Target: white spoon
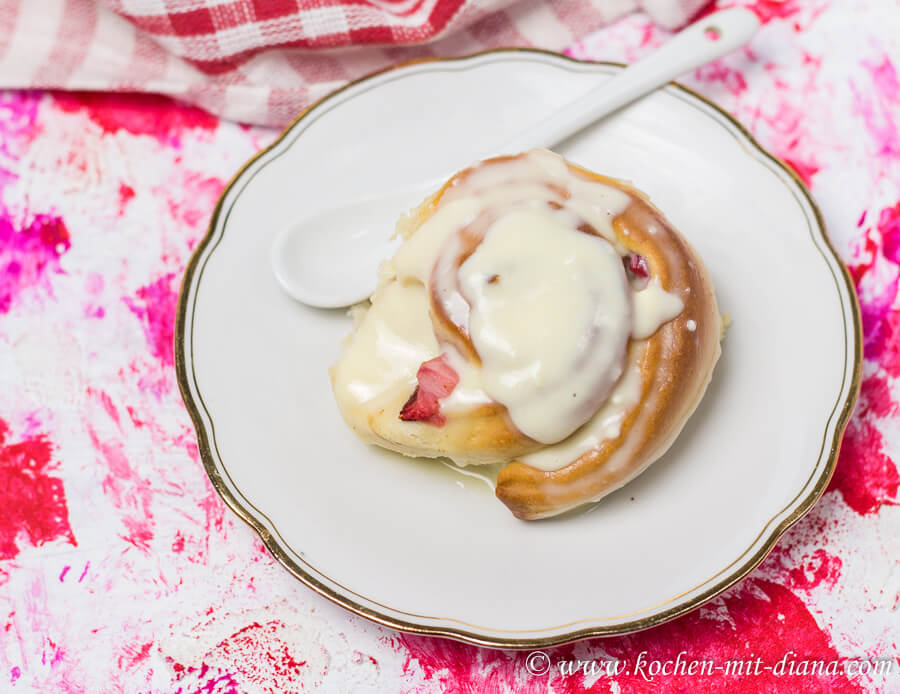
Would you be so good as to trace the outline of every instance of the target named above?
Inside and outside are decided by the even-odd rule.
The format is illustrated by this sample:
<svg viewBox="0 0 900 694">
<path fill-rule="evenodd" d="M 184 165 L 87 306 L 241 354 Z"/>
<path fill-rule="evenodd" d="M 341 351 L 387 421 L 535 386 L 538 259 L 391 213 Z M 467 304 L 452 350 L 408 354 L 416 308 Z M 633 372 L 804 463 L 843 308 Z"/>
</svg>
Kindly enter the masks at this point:
<svg viewBox="0 0 900 694">
<path fill-rule="evenodd" d="M 391 239 L 397 218 L 440 187 L 454 172 L 448 172 L 446 176 L 387 194 L 356 200 L 299 220 L 278 235 L 272 248 L 272 264 L 276 278 L 283 289 L 298 301 L 314 307 L 333 308 L 352 305 L 369 297 L 376 286 L 378 263 L 391 256 L 399 241 Z M 660 48 L 554 113 L 514 139 L 482 157 L 516 153 L 538 147 L 551 148 L 607 115 L 666 84 L 676 77 L 725 55 L 746 43 L 761 24 L 755 13 L 745 8 L 733 8 L 713 13 L 683 30 Z M 460 169 L 472 162 L 460 162 Z"/>
</svg>

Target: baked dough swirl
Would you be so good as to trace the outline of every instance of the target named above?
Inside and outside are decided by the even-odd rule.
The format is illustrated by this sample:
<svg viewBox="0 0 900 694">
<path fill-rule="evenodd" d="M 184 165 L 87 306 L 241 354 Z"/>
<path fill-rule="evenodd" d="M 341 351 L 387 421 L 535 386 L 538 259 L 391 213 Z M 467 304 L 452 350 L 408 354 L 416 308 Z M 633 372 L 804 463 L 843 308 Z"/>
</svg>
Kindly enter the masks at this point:
<svg viewBox="0 0 900 694">
<path fill-rule="evenodd" d="M 642 193 L 625 183 L 587 171 L 544 149 L 518 155 L 489 159 L 459 173 L 397 224 L 404 241 L 392 260 L 382 266 L 379 286 L 368 305 L 355 308 L 356 326 L 330 373 L 337 404 L 348 426 L 365 441 L 411 456 L 449 458 L 459 465 L 498 464 L 496 495 L 519 519 L 547 518 L 601 497 L 626 484 L 665 452 L 703 396 L 719 354 L 722 325 L 709 275 L 694 250 Z"/>
</svg>

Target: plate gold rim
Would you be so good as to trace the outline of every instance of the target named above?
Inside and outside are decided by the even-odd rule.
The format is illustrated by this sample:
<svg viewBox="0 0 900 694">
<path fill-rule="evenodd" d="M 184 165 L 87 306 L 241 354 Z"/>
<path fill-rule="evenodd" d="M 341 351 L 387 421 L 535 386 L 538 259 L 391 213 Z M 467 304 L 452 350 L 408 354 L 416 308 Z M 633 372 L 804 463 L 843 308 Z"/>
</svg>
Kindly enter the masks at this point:
<svg viewBox="0 0 900 694">
<path fill-rule="evenodd" d="M 560 645 L 587 638 L 631 633 L 663 623 L 688 612 L 714 598 L 744 578 L 764 560 L 787 530 L 808 512 L 824 492 L 833 474 L 842 437 L 858 397 L 862 366 L 862 336 L 859 306 L 850 276 L 828 235 L 822 214 L 802 180 L 785 162 L 766 151 L 740 123 L 710 100 L 691 89 L 673 82 L 672 86 L 710 108 L 730 123 L 755 152 L 791 178 L 813 212 L 815 228 L 840 271 L 839 276 L 846 286 L 854 332 L 853 367 L 850 390 L 839 412 L 826 463 L 814 487 L 792 512 L 775 527 L 760 548 L 734 572 L 688 602 L 648 617 L 606 626 L 594 626 L 545 637 L 520 638 L 486 635 L 448 626 L 426 626 L 387 615 L 360 604 L 319 581 L 293 559 L 265 526 L 229 489 L 217 467 L 200 411 L 190 391 L 185 353 L 185 330 L 188 308 L 188 296 L 202 255 L 212 239 L 226 197 L 248 168 L 279 145 L 307 114 L 339 93 L 382 74 L 424 63 L 459 62 L 497 53 L 522 53 L 543 55 L 577 64 L 623 68 L 624 64 L 605 61 L 583 61 L 550 51 L 522 48 L 501 48 L 453 58 L 422 58 L 404 62 L 372 73 L 349 83 L 313 103 L 298 115 L 269 146 L 256 153 L 234 175 L 222 191 L 205 234 L 196 247 L 186 267 L 179 296 L 174 339 L 175 370 L 180 392 L 197 434 L 200 456 L 211 483 L 228 507 L 256 532 L 270 553 L 296 578 L 319 594 L 353 613 L 382 625 L 409 633 L 445 637 L 481 646 L 511 649 L 543 648 Z M 421 619 L 442 620 L 498 633 L 502 632 L 453 619 L 403 613 Z M 702 584 L 660 603 L 670 602 L 714 580 L 742 559 L 746 553 Z M 783 508 L 766 525 L 747 550 L 752 549 L 775 519 L 784 512 Z M 829 423 L 841 404 L 838 400 L 829 418 Z M 567 628 L 568 623 L 545 629 L 554 630 Z M 821 450 L 826 446 L 828 423 Z M 387 606 L 381 606 L 394 612 L 404 612 Z M 842 312 L 847 308 L 841 301 Z"/>
</svg>

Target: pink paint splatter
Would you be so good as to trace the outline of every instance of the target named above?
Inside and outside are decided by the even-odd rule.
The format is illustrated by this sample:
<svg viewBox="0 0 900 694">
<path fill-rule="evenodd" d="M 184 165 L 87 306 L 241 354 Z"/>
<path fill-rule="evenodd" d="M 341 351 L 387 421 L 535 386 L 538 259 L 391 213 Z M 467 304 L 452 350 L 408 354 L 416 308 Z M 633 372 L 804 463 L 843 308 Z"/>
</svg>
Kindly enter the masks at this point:
<svg viewBox="0 0 900 694">
<path fill-rule="evenodd" d="M 175 146 L 179 144 L 179 134 L 186 130 L 197 130 L 214 131 L 218 126 L 218 118 L 196 107 L 186 105 L 163 96 L 140 94 L 81 92 L 54 93 L 55 102 L 66 112 L 84 111 L 93 122 L 109 135 L 123 131 L 136 135 L 152 135 L 162 143 Z"/>
<path fill-rule="evenodd" d="M 767 23 L 776 19 L 783 20 L 792 18 L 801 11 L 802 6 L 798 0 L 756 0 L 747 6 L 757 14 L 763 23 Z"/>
<path fill-rule="evenodd" d="M 226 515 L 226 508 L 219 495 L 204 476 L 206 487 L 206 495 L 195 499 L 196 506 L 203 514 L 203 531 L 197 535 L 187 534 L 177 529 L 171 547 L 173 553 L 182 554 L 193 564 L 208 564 L 210 557 L 210 538 L 216 535 L 222 536 L 225 529 Z M 262 558 L 267 561 L 271 561 L 271 557 L 260 541 Z M 258 561 L 259 557 L 254 557 L 252 561 Z"/>
<path fill-rule="evenodd" d="M 867 357 L 877 359 L 883 350 L 889 332 L 888 317 L 898 293 L 898 284 L 896 276 L 893 281 L 883 282 L 876 282 L 876 268 L 882 255 L 877 241 L 873 237 L 871 229 L 866 229 L 859 241 L 855 253 L 858 263 L 847 266 L 852 276 L 860 304 L 865 353 Z"/>
<path fill-rule="evenodd" d="M 105 314 L 105 309 L 101 306 L 95 306 L 87 304 L 84 311 L 85 318 L 100 319 L 104 318 Z"/>
<path fill-rule="evenodd" d="M 833 586 L 841 575 L 842 563 L 839 557 L 830 554 L 823 549 L 819 548 L 803 558 L 802 563 L 790 570 L 789 575 L 791 586 L 798 589 L 810 590 L 824 584 L 827 588 Z"/>
<path fill-rule="evenodd" d="M 117 658 L 117 663 L 120 670 L 133 670 L 149 657 L 153 642 L 145 642 L 138 644 L 126 644 L 123 648 L 123 653 Z"/>
<path fill-rule="evenodd" d="M 900 310 L 895 306 L 900 286 L 900 203 L 894 206 L 883 209 L 879 215 L 877 229 L 881 242 L 881 247 L 872 229 L 865 229 L 855 252 L 858 262 L 849 266 L 859 296 L 864 342 L 864 352 L 867 359 L 875 360 L 893 378 L 900 376 Z"/>
<path fill-rule="evenodd" d="M 896 505 L 898 488 L 900 488 L 900 475 L 893 461 L 884 451 L 884 441 L 881 433 L 870 421 L 850 421 L 845 433 L 834 475 L 829 487 L 829 491 L 838 491 L 848 506 L 861 515 L 877 513 L 882 505 Z"/>
<path fill-rule="evenodd" d="M 887 417 L 896 413 L 897 405 L 891 398 L 890 388 L 887 378 L 879 374 L 873 374 L 863 379 L 860 390 L 860 395 L 856 413 L 857 419 L 870 415 L 881 418 Z"/>
<path fill-rule="evenodd" d="M 896 102 L 900 99 L 900 83 L 896 70 L 889 57 L 884 56 L 881 63 L 877 64 L 866 62 L 862 63 L 869 70 L 872 77 L 874 85 L 880 94 L 889 101 Z"/>
<path fill-rule="evenodd" d="M 58 217 L 43 214 L 35 216 L 24 228 L 18 229 L 7 215 L 0 216 L 0 314 L 8 313 L 18 295 L 26 288 L 42 287 L 50 293 L 50 286 L 46 276 L 48 272 L 61 273 L 60 258 L 70 247 L 70 237 L 64 221 Z"/>
<path fill-rule="evenodd" d="M 889 345 L 893 331 L 892 322 L 893 306 L 898 293 L 898 282 L 896 277 L 879 289 L 867 291 L 865 280 L 865 270 L 857 266 L 851 269 L 862 273 L 857 282 L 857 292 L 860 299 L 860 304 L 865 356 L 870 359 L 878 360 Z"/>
<path fill-rule="evenodd" d="M 41 97 L 39 93 L 5 91 L 0 93 L 0 191 L 9 183 L 17 179 L 18 175 L 12 170 L 4 166 L 2 160 L 15 163 L 20 157 L 20 153 L 28 147 L 41 131 L 37 118 L 38 105 Z"/>
<path fill-rule="evenodd" d="M 721 669 L 710 674 L 680 672 L 650 677 L 645 664 L 650 661 L 675 662 L 679 655 L 690 660 L 708 660 L 721 667 L 728 661 L 750 661 L 759 658 L 763 666 L 773 667 L 787 655 L 790 661 L 819 660 L 828 661 L 841 659 L 826 633 L 820 628 L 802 600 L 785 587 L 766 580 L 749 579 L 713 603 L 716 609 L 701 609 L 659 627 L 627 636 L 586 642 L 587 659 L 614 658 L 622 662 L 620 674 L 599 678 L 589 686 L 583 671 L 564 676 L 556 668 L 543 677 L 529 677 L 523 663 L 527 653 L 492 651 L 443 640 L 401 634 L 397 639 L 400 649 L 408 654 L 403 670 L 409 677 L 417 673 L 426 680 L 437 682 L 443 691 L 456 693 L 545 692 L 549 685 L 555 693 L 627 691 L 636 694 L 656 694 L 698 692 L 706 694 L 729 694 L 765 692 L 769 694 L 851 694 L 862 690 L 843 674 L 777 675 L 769 668 L 751 676 L 726 675 Z M 574 658 L 574 647 L 568 646 L 548 650 L 552 664 Z M 637 669 L 639 656 L 645 662 L 642 670 Z"/>
<path fill-rule="evenodd" d="M 792 20 L 792 27 L 795 32 L 802 32 L 806 26 L 813 21 L 828 8 L 828 0 L 813 2 L 813 0 L 753 0 L 741 3 L 755 12 L 763 24 L 778 20 L 783 21 Z"/>
<path fill-rule="evenodd" d="M 820 170 L 819 166 L 811 161 L 804 161 L 785 156 L 783 159 L 797 174 L 808 187 L 812 185 L 812 178 Z"/>
<path fill-rule="evenodd" d="M 397 638 L 398 647 L 407 654 L 402 668 L 405 674 L 411 675 L 418 671 L 424 680 L 438 683 L 444 694 L 498 694 L 502 692 L 514 691 L 523 694 L 535 694 L 547 692 L 547 680 L 543 677 L 529 678 L 524 666 L 527 653 L 498 651 L 478 648 L 450 640 L 401 634 Z M 556 657 L 568 657 L 569 648 L 555 650 Z"/>
<path fill-rule="evenodd" d="M 861 384 L 860 399 L 856 412 L 845 433 L 834 476 L 828 489 L 840 493 L 847 505 L 859 514 L 876 514 L 883 505 L 896 505 L 900 476 L 894 461 L 886 454 L 883 436 L 872 420 L 889 416 L 898 409 L 891 396 L 889 383 L 883 374 L 875 373 L 866 377 Z M 865 357 L 878 363 L 890 377 L 900 377 L 900 312 L 895 307 L 900 279 L 897 266 L 900 249 L 900 204 L 880 211 L 878 227 L 882 242 L 881 251 L 871 229 L 865 230 L 856 251 L 859 263 L 849 266 L 860 301 Z M 892 263 L 886 267 L 883 258 Z"/>
<path fill-rule="evenodd" d="M 152 522 L 152 518 L 128 517 L 124 517 L 122 521 L 128 533 L 122 537 L 124 540 L 138 549 L 146 551 L 150 551 L 150 542 L 153 538 Z"/>
<path fill-rule="evenodd" d="M 100 303 L 105 283 L 103 276 L 99 273 L 94 272 L 87 275 L 85 282 L 85 290 L 90 299 L 84 304 L 84 315 L 88 318 L 103 318 L 105 315 L 105 309 Z"/>
<path fill-rule="evenodd" d="M 853 86 L 856 107 L 863 120 L 864 126 L 874 142 L 876 156 L 890 158 L 900 155 L 900 132 L 897 125 L 897 115 L 900 108 L 900 83 L 894 65 L 886 55 L 880 64 L 862 62 L 863 67 L 869 72 L 871 79 L 871 88 Z"/>
<path fill-rule="evenodd" d="M 7 423 L 0 419 L 0 507 L 3 511 L 0 515 L 0 559 L 9 559 L 18 555 L 24 542 L 36 547 L 57 539 L 78 546 L 68 520 L 68 510 L 62 480 L 49 474 L 55 467 L 52 461 L 52 445 L 42 433 L 12 444 L 6 442 L 9 431 Z"/>
<path fill-rule="evenodd" d="M 107 414 L 117 425 L 121 424 L 118 410 L 109 394 L 104 391 L 88 387 L 86 393 L 88 397 L 100 403 Z"/>
<path fill-rule="evenodd" d="M 881 320 L 877 322 L 878 334 L 884 339 L 879 345 L 872 345 L 866 353 L 867 357 L 876 358 L 888 374 L 894 378 L 900 377 L 900 338 L 900 310 L 893 308 L 883 313 Z M 895 279 L 884 293 L 892 293 L 896 295 L 898 278 Z"/>
<path fill-rule="evenodd" d="M 812 178 L 820 169 L 812 144 L 806 133 L 805 124 L 806 115 L 803 111 L 785 100 L 780 100 L 774 114 L 768 114 L 757 108 L 753 115 L 767 124 L 770 129 L 765 138 L 767 144 L 777 155 L 791 166 L 808 186 L 812 184 Z"/>
<path fill-rule="evenodd" d="M 223 686 L 234 687 L 238 692 L 238 681 L 245 689 L 249 684 L 251 690 L 274 694 L 285 691 L 298 691 L 306 686 L 302 680 L 303 674 L 309 674 L 306 660 L 299 659 L 291 653 L 289 646 L 282 637 L 285 625 L 276 619 L 263 623 L 255 622 L 237 631 L 219 643 L 204 656 L 204 663 L 190 667 L 180 663 L 172 663 L 180 686 L 175 692 L 232 691 L 228 689 L 220 690 Z M 217 664 L 207 664 L 206 659 Z M 196 688 L 186 689 L 189 684 Z"/>
<path fill-rule="evenodd" d="M 154 518 L 151 508 L 153 493 L 151 482 L 140 477 L 132 467 L 125 453 L 124 446 L 120 441 L 101 439 L 93 425 L 86 422 L 87 432 L 100 459 L 106 466 L 108 471 L 102 481 L 103 492 L 111 499 L 114 506 L 122 512 L 122 523 L 126 531 L 122 538 L 134 547 L 143 551 L 150 551 L 150 542 L 153 538 Z M 112 402 L 104 394 L 89 389 L 87 395 L 93 402 L 99 402 L 109 414 L 108 408 L 113 408 L 109 418 L 114 422 L 119 423 L 118 414 Z"/>
<path fill-rule="evenodd" d="M 136 195 L 135 190 L 130 186 L 124 183 L 120 183 L 118 191 L 119 197 L 119 215 L 123 214 L 127 205 Z"/>
<path fill-rule="evenodd" d="M 900 201 L 897 205 L 883 209 L 880 213 L 877 226 L 882 238 L 882 252 L 886 258 L 899 265 L 900 265 Z"/>
<path fill-rule="evenodd" d="M 209 482 L 207 482 L 206 489 L 206 495 L 200 498 L 197 503 L 204 512 L 205 516 L 205 530 L 209 531 L 212 529 L 217 532 L 221 532 L 224 526 L 225 518 L 225 505 L 221 498 Z"/>
<path fill-rule="evenodd" d="M 718 83 L 724 86 L 727 91 L 734 97 L 739 97 L 747 88 L 747 83 L 742 73 L 738 70 L 731 68 L 723 61 L 719 60 L 700 68 L 695 71 L 696 78 L 708 83 Z"/>
<path fill-rule="evenodd" d="M 108 466 L 109 472 L 103 480 L 103 489 L 111 498 L 115 506 L 124 511 L 122 522 L 128 532 L 122 538 L 139 549 L 149 550 L 149 543 L 153 536 L 153 515 L 150 509 L 152 494 L 149 484 L 136 476 L 124 453 L 123 446 L 119 442 L 100 441 L 95 431 L 88 429 L 94 446 Z"/>
<path fill-rule="evenodd" d="M 197 668 L 193 667 L 187 667 L 175 662 L 172 667 L 176 674 L 176 680 L 180 682 L 185 679 L 184 685 L 175 689 L 173 694 L 243 694 L 233 674 L 222 671 L 204 664 Z"/>
<path fill-rule="evenodd" d="M 840 657 L 803 602 L 788 589 L 776 583 L 759 579 L 749 579 L 717 601 L 722 610 L 699 610 L 657 628 L 611 641 L 608 652 L 618 658 L 635 660 L 636 654 L 646 650 L 648 659 L 673 660 L 690 644 L 690 656 L 718 662 L 755 658 L 773 666 L 789 652 L 796 654 L 796 659 L 818 659 L 829 661 Z M 770 670 L 749 678 L 725 677 L 720 673 L 705 677 L 673 676 L 665 681 L 667 691 L 701 691 L 710 694 L 765 691 L 775 694 L 829 691 L 838 694 L 860 691 L 859 687 L 849 681 L 844 675 L 793 677 L 774 675 Z M 640 677 L 620 678 L 623 689 L 630 692 L 659 692 L 661 681 L 647 684 Z"/>
<path fill-rule="evenodd" d="M 171 548 L 174 553 L 179 553 L 183 552 L 185 543 L 185 538 L 180 531 L 176 531 L 176 535 Z"/>
<path fill-rule="evenodd" d="M 133 314 L 141 320 L 152 354 L 166 366 L 172 366 L 174 362 L 174 328 L 178 297 L 177 290 L 172 285 L 177 273 L 172 272 L 137 290 L 134 298 L 123 299 Z"/>
<path fill-rule="evenodd" d="M 171 217 L 178 222 L 191 228 L 195 228 L 201 225 L 205 227 L 214 208 L 226 184 L 220 179 L 193 172 L 187 172 L 178 187 L 178 198 L 168 197 L 167 202 Z M 170 194 L 171 190 L 159 190 L 160 194 Z"/>
<path fill-rule="evenodd" d="M 64 660 L 65 654 L 64 650 L 57 645 L 52 638 L 46 637 L 46 645 L 42 651 L 42 656 L 41 660 L 42 664 L 48 664 L 52 667 L 56 666 Z M 48 659 L 47 655 L 48 649 L 50 654 Z"/>
</svg>

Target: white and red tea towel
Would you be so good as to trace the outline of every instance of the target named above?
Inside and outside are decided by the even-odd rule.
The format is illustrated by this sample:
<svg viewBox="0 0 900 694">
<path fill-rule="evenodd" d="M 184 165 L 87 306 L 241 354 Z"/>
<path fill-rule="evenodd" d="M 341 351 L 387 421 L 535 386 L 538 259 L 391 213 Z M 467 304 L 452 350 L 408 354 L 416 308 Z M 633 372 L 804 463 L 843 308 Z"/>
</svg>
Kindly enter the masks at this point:
<svg viewBox="0 0 900 694">
<path fill-rule="evenodd" d="M 710 0 L 0 0 L 0 88 L 54 88 L 80 90 L 156 92 L 178 97 L 231 120 L 276 126 L 284 125 L 306 106 L 344 83 L 409 58 L 462 55 L 500 46 L 531 46 L 559 50 L 606 23 L 634 10 L 645 10 L 658 23 L 671 29 L 684 23 Z"/>
</svg>

